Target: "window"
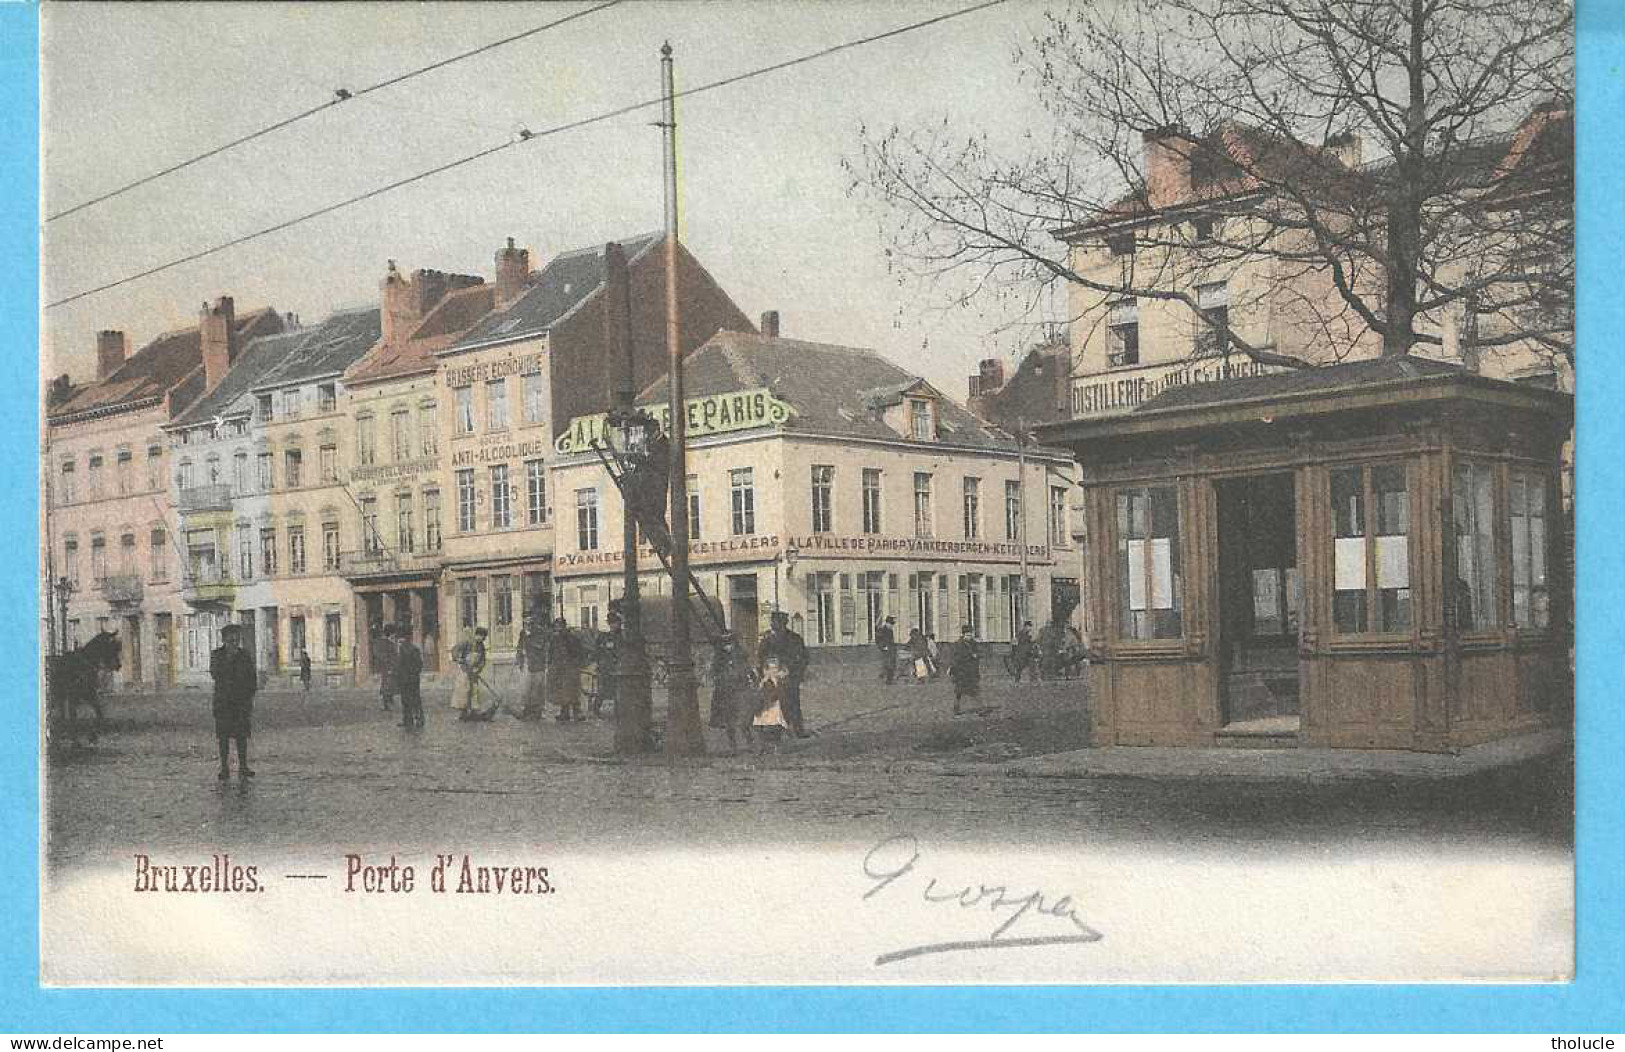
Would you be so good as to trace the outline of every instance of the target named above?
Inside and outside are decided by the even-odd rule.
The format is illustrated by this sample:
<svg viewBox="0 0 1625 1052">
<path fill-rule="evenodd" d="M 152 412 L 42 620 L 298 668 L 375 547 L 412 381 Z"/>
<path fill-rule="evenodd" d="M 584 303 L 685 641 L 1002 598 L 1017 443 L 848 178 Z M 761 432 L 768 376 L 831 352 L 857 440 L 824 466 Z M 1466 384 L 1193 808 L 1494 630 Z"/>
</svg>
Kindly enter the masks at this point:
<svg viewBox="0 0 1625 1052">
<path fill-rule="evenodd" d="M 433 403 L 428 403 L 418 407 L 419 448 L 421 456 L 428 457 L 436 455 L 438 447 L 437 424 L 437 406 Z"/>
<path fill-rule="evenodd" d="M 1154 486 L 1120 491 L 1117 497 L 1118 539 L 1118 587 L 1121 616 L 1118 630 L 1123 638 L 1144 640 L 1179 638 L 1182 634 L 1182 578 L 1176 492 L 1173 486 Z"/>
<path fill-rule="evenodd" d="M 1391 464 L 1333 470 L 1331 477 L 1334 529 L 1333 621 L 1337 631 L 1344 633 L 1407 631 L 1411 625 L 1408 530 L 1408 501 L 1405 466 Z"/>
<path fill-rule="evenodd" d="M 264 576 L 269 577 L 275 576 L 277 572 L 277 552 L 276 531 L 275 527 L 261 527 L 259 532 L 261 568 Z"/>
<path fill-rule="evenodd" d="M 324 616 L 324 658 L 329 663 L 336 663 L 341 661 L 342 649 L 342 622 L 340 613 L 329 613 Z"/>
<path fill-rule="evenodd" d="M 361 518 L 360 527 L 362 547 L 365 552 L 375 554 L 383 550 L 382 538 L 378 528 L 378 502 L 376 497 L 368 495 L 361 498 L 360 502 Z"/>
<path fill-rule="evenodd" d="M 486 426 L 488 431 L 499 431 L 508 429 L 507 393 L 505 377 L 486 381 L 485 391 Z"/>
<path fill-rule="evenodd" d="M 496 575 L 491 578 L 492 618 L 492 642 L 494 646 L 505 649 L 514 646 L 513 628 L 514 620 L 514 578 L 509 575 Z"/>
<path fill-rule="evenodd" d="M 1456 545 L 1456 574 L 1448 593 L 1458 629 L 1464 631 L 1493 629 L 1498 621 L 1496 587 L 1497 565 L 1494 543 L 1494 525 L 1493 472 L 1488 465 L 1458 461 L 1453 472 L 1452 510 Z"/>
<path fill-rule="evenodd" d="M 329 483 L 337 481 L 337 449 L 336 445 L 329 444 L 319 447 L 319 469 L 320 481 Z"/>
<path fill-rule="evenodd" d="M 1210 216 L 1199 216 L 1192 220 L 1192 240 L 1197 243 L 1204 243 L 1212 241 L 1215 235 L 1215 219 Z"/>
<path fill-rule="evenodd" d="M 304 574 L 306 570 L 306 555 L 304 529 L 302 525 L 289 525 L 288 530 L 289 570 L 292 574 Z"/>
<path fill-rule="evenodd" d="M 269 492 L 273 487 L 273 463 L 271 454 L 267 452 L 258 454 L 257 461 L 258 487 L 261 492 Z M 189 481 L 182 484 L 189 485 Z"/>
<path fill-rule="evenodd" d="M 61 465 L 60 476 L 59 503 L 64 504 L 72 503 L 75 499 L 74 481 L 75 477 L 75 465 L 71 462 L 65 462 Z"/>
<path fill-rule="evenodd" d="M 836 633 L 836 620 L 837 598 L 835 588 L 835 574 L 831 572 L 819 572 L 807 574 L 807 583 L 809 603 L 808 618 L 810 641 L 815 644 L 832 644 L 840 642 Z"/>
<path fill-rule="evenodd" d="M 986 637 L 986 629 L 983 610 L 983 574 L 965 574 L 959 576 L 959 621 L 961 625 L 971 627 L 973 638 L 982 639 Z"/>
<path fill-rule="evenodd" d="M 538 372 L 525 374 L 521 378 L 524 423 L 528 425 L 543 423 L 545 410 L 543 376 Z"/>
<path fill-rule="evenodd" d="M 87 495 L 92 499 L 99 497 L 101 492 L 100 486 L 101 470 L 103 461 L 101 456 L 92 454 L 88 459 L 87 478 Z"/>
<path fill-rule="evenodd" d="M 456 408 L 456 431 L 458 435 L 471 434 L 475 431 L 475 423 L 473 397 L 473 391 L 471 386 L 455 388 L 454 393 Z"/>
<path fill-rule="evenodd" d="M 1547 559 L 1546 480 L 1541 476 L 1530 472 L 1515 470 L 1511 474 L 1510 508 L 1511 526 L 1513 623 L 1521 628 L 1543 629 L 1548 627 L 1550 599 L 1547 580 Z"/>
<path fill-rule="evenodd" d="M 305 652 L 307 643 L 305 617 L 298 615 L 291 615 L 289 621 L 290 654 L 297 660 L 299 655 Z"/>
<path fill-rule="evenodd" d="M 509 468 L 506 464 L 490 466 L 489 474 L 491 501 L 491 528 L 496 529 L 505 529 L 511 527 L 511 507 L 509 473 Z"/>
<path fill-rule="evenodd" d="M 966 477 L 963 481 L 963 525 L 964 537 L 968 540 L 978 539 L 980 535 L 980 479 L 975 477 Z"/>
<path fill-rule="evenodd" d="M 598 494 L 596 488 L 584 488 L 576 490 L 577 527 L 578 533 L 578 549 L 584 551 L 598 549 Z"/>
<path fill-rule="evenodd" d="M 1110 305 L 1108 312 L 1108 358 L 1110 366 L 1126 366 L 1136 364 L 1140 361 L 1137 304 L 1134 299 L 1116 301 Z"/>
<path fill-rule="evenodd" d="M 864 468 L 862 477 L 863 529 L 866 534 L 877 534 L 882 532 L 882 502 L 881 473 L 880 469 Z"/>
<path fill-rule="evenodd" d="M 408 461 L 412 456 L 410 415 L 407 409 L 395 410 L 391 415 L 392 450 L 395 462 Z"/>
<path fill-rule="evenodd" d="M 457 499 L 457 528 L 460 533 L 469 533 L 475 529 L 475 486 L 473 469 L 459 469 L 456 473 Z"/>
<path fill-rule="evenodd" d="M 317 407 L 319 413 L 333 413 L 336 409 L 336 385 L 332 383 L 319 384 L 317 390 Z"/>
<path fill-rule="evenodd" d="M 70 536 L 64 539 L 64 563 L 63 576 L 76 587 L 80 584 L 78 560 L 78 542 L 75 536 Z"/>
<path fill-rule="evenodd" d="M 1113 256 L 1133 255 L 1136 247 L 1136 238 L 1133 230 L 1111 235 L 1106 238 L 1106 244 L 1109 251 Z"/>
<path fill-rule="evenodd" d="M 458 590 L 459 620 L 461 630 L 470 631 L 477 626 L 478 619 L 478 596 L 476 579 L 465 578 L 459 581 Z"/>
<path fill-rule="evenodd" d="M 441 550 L 440 503 L 440 495 L 437 487 L 423 490 L 425 537 L 425 549 L 430 552 Z"/>
<path fill-rule="evenodd" d="M 1229 336 L 1228 292 L 1226 283 L 1219 283 L 1198 285 L 1196 290 L 1198 307 L 1204 317 L 1198 321 L 1199 327 L 1196 342 L 1196 354 L 1201 357 L 1217 357 L 1228 353 L 1230 343 Z"/>
<path fill-rule="evenodd" d="M 322 527 L 323 539 L 323 569 L 330 572 L 338 572 L 341 567 L 341 556 L 339 523 L 331 520 L 323 523 Z"/>
<path fill-rule="evenodd" d="M 546 482 L 544 462 L 539 459 L 525 461 L 527 524 L 531 526 L 543 525 L 547 521 Z"/>
<path fill-rule="evenodd" d="M 132 490 L 133 454 L 128 450 L 119 450 L 116 455 L 116 482 L 117 492 L 121 495 L 128 495 Z"/>
<path fill-rule="evenodd" d="M 233 492 L 238 496 L 249 493 L 248 456 L 246 452 L 240 451 L 233 456 Z"/>
<path fill-rule="evenodd" d="M 120 575 L 129 576 L 134 575 L 136 570 L 135 561 L 135 535 L 131 533 L 125 533 L 121 535 L 118 571 Z"/>
<path fill-rule="evenodd" d="M 754 494 L 752 468 L 730 470 L 730 490 L 732 513 L 732 535 L 737 536 L 753 535 L 755 531 L 754 508 Z"/>
<path fill-rule="evenodd" d="M 370 414 L 356 417 L 355 428 L 356 463 L 361 466 L 369 466 L 375 463 L 376 455 L 374 421 Z"/>
<path fill-rule="evenodd" d="M 934 404 L 928 399 L 909 399 L 910 436 L 917 441 L 932 441 L 936 436 L 934 416 Z"/>
<path fill-rule="evenodd" d="M 284 459 L 284 484 L 286 488 L 296 488 L 301 485 L 302 451 L 295 449 L 285 450 Z"/>
<path fill-rule="evenodd" d="M 811 528 L 814 533 L 830 532 L 833 528 L 832 492 L 834 480 L 834 467 L 827 465 L 812 465 L 811 470 Z"/>
<path fill-rule="evenodd" d="M 396 495 L 396 527 L 397 549 L 402 552 L 410 553 L 415 551 L 415 533 L 413 517 L 413 502 L 411 493 L 401 493 Z"/>
<path fill-rule="evenodd" d="M 282 416 L 287 419 L 297 418 L 301 414 L 302 404 L 302 391 L 296 388 L 283 391 L 282 396 L 283 409 Z"/>
<path fill-rule="evenodd" d="M 214 485 L 220 482 L 220 459 L 218 455 L 212 453 L 208 456 L 207 463 L 207 480 L 209 485 Z"/>
<path fill-rule="evenodd" d="M 192 488 L 194 481 L 193 464 L 188 460 L 183 460 L 178 467 L 177 479 L 179 487 L 183 490 Z"/>
<path fill-rule="evenodd" d="M 153 528 L 150 533 L 150 545 L 149 562 L 151 579 L 155 582 L 168 581 L 168 555 L 167 534 L 163 528 Z"/>
<path fill-rule="evenodd" d="M 1066 500 L 1068 490 L 1063 486 L 1051 486 L 1049 493 L 1048 521 L 1049 539 L 1050 546 L 1065 546 L 1068 542 L 1068 520 Z"/>
<path fill-rule="evenodd" d="M 268 393 L 257 396 L 257 410 L 258 418 L 263 422 L 269 422 L 274 421 L 273 396 Z"/>
<path fill-rule="evenodd" d="M 254 577 L 254 552 L 252 527 L 245 522 L 237 526 L 237 546 L 239 557 L 239 580 L 248 581 Z"/>
<path fill-rule="evenodd" d="M 149 446 L 147 452 L 147 489 L 156 491 L 163 488 L 162 462 L 162 446 L 154 444 Z"/>
<path fill-rule="evenodd" d="M 932 484 L 932 476 L 928 473 L 916 472 L 914 476 L 914 520 L 916 537 L 928 538 L 933 536 Z"/>
<path fill-rule="evenodd" d="M 687 524 L 689 541 L 701 539 L 701 504 L 697 476 L 687 476 L 685 486 L 688 504 Z"/>
</svg>

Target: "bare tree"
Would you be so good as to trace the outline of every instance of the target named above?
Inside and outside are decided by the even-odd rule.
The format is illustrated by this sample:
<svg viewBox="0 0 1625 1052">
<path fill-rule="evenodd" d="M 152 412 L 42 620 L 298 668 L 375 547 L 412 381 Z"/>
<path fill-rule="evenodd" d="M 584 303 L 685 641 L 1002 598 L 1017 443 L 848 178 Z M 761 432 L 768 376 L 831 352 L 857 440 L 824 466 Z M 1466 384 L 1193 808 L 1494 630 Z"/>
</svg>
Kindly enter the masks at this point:
<svg viewBox="0 0 1625 1052">
<path fill-rule="evenodd" d="M 1069 286 L 1099 294 L 1079 298 L 1097 308 L 1123 297 L 1178 301 L 1191 310 L 1193 327 L 1223 326 L 1199 301 L 1193 282 L 1227 264 L 1268 262 L 1272 279 L 1258 288 L 1276 312 L 1291 311 L 1320 359 L 1341 357 L 1360 339 L 1378 338 L 1384 355 L 1448 342 L 1447 327 L 1481 347 L 1534 347 L 1572 360 L 1572 12 L 1551 0 L 1119 0 L 1047 15 L 1044 33 L 1016 53 L 1015 65 L 1054 121 L 1020 156 L 1000 156 L 985 134 L 965 138 L 947 122 L 931 128 L 862 130 L 860 155 L 847 163 L 855 191 L 878 197 L 892 254 L 920 276 L 963 282 L 959 298 L 1015 294 L 1036 305 L 1036 289 Z M 1138 240 L 1112 267 L 1080 266 L 1070 247 L 1119 236 Z M 1236 349 L 1271 365 L 1304 362 L 1224 328 L 1207 348 Z M 1170 168 L 1185 177 L 1181 187 L 1165 186 Z"/>
</svg>

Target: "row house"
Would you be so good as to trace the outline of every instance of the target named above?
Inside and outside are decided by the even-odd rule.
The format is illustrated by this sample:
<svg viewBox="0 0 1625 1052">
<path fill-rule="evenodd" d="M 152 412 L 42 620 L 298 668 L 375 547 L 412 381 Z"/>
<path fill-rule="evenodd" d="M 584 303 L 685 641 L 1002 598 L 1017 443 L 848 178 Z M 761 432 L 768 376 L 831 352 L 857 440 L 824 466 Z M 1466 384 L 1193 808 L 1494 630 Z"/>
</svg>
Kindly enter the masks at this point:
<svg viewBox="0 0 1625 1052">
<path fill-rule="evenodd" d="M 720 331 L 690 358 L 685 381 L 688 393 L 690 565 L 703 588 L 720 603 L 728 627 L 753 644 L 773 610 L 785 610 L 809 644 L 833 657 L 866 653 L 885 617 L 895 617 L 902 640 L 913 627 L 946 642 L 968 625 L 979 639 L 1009 641 L 1024 620 L 1070 619 L 1079 597 L 1077 553 L 1068 506 L 1073 480 L 1068 456 L 1051 449 L 1018 450 L 1011 436 L 986 424 L 923 380 L 872 351 L 777 337 L 771 313 L 760 334 Z M 598 625 L 621 588 L 623 520 L 619 495 L 589 445 L 605 431 L 605 417 L 578 418 L 558 439 L 555 581 L 564 615 L 575 624 Z M 645 591 L 670 595 L 652 549 L 638 553 Z M 645 389 L 639 402 L 664 418 L 667 389 L 664 379 Z"/>
<path fill-rule="evenodd" d="M 100 630 L 118 631 L 123 645 L 123 667 L 116 677 L 123 688 L 173 684 L 187 611 L 180 597 L 186 567 L 171 495 L 175 456 L 164 430 L 173 415 L 222 379 L 243 347 L 282 330 L 288 321 L 270 307 L 235 316 L 228 296 L 205 306 L 198 326 L 162 334 L 131 355 L 125 333 L 108 329 L 97 334 L 96 378 L 80 384 L 59 376 L 47 391 L 42 472 L 46 564 L 67 587 L 57 643 L 75 647 Z"/>
</svg>

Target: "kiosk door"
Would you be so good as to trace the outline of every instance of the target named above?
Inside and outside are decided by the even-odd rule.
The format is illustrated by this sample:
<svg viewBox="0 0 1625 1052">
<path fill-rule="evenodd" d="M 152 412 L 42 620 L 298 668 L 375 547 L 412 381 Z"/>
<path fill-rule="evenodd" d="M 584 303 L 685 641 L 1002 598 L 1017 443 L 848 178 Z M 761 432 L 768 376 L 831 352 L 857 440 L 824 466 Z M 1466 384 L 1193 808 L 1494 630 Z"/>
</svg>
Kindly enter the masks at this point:
<svg viewBox="0 0 1625 1052">
<path fill-rule="evenodd" d="M 1298 623 L 1302 583 L 1296 563 L 1296 530 L 1293 477 L 1289 474 L 1273 474 L 1217 481 L 1220 617 L 1221 713 L 1227 729 L 1247 724 L 1265 732 L 1296 730 L 1299 695 Z"/>
</svg>

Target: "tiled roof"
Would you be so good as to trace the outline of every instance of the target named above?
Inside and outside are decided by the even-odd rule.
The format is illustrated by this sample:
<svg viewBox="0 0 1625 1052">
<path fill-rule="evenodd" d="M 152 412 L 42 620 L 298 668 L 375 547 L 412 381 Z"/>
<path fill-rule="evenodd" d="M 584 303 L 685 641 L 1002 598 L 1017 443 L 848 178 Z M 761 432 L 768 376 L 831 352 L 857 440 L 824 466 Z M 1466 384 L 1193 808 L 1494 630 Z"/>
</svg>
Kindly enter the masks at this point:
<svg viewBox="0 0 1625 1052">
<path fill-rule="evenodd" d="M 692 398 L 763 386 L 794 409 L 785 430 L 804 433 L 895 440 L 902 437 L 881 419 L 880 409 L 894 404 L 910 389 L 928 385 L 920 378 L 871 350 L 735 332 L 721 330 L 685 360 L 685 392 Z M 938 398 L 939 443 L 976 448 L 1014 449 L 1014 441 L 947 397 Z M 665 378 L 648 387 L 639 398 L 641 404 L 657 403 L 668 397 Z"/>
<path fill-rule="evenodd" d="M 303 331 L 303 337 L 279 364 L 253 386 L 259 388 L 295 384 L 306 380 L 340 374 L 361 357 L 378 341 L 381 331 L 380 310 L 374 306 L 337 311 L 317 326 Z"/>
<path fill-rule="evenodd" d="M 1340 389 L 1352 389 L 1379 383 L 1419 380 L 1435 376 L 1464 374 L 1458 366 L 1429 359 L 1407 355 L 1380 357 L 1321 367 L 1308 368 L 1241 378 L 1173 387 L 1144 402 L 1133 411 L 1137 414 L 1220 406 L 1256 400 L 1290 397 Z"/>
<path fill-rule="evenodd" d="M 550 261 L 534 278 L 528 290 L 509 306 L 489 314 L 448 348 L 455 351 L 493 342 L 515 340 L 544 333 L 589 296 L 603 283 L 605 271 L 603 245 L 558 255 Z M 663 240 L 664 235 L 657 232 L 644 234 L 619 241 L 629 263 Z"/>
<path fill-rule="evenodd" d="M 282 363 L 310 330 L 298 329 L 287 333 L 257 338 L 249 342 L 239 353 L 226 376 L 216 387 L 199 398 L 175 417 L 172 424 L 183 426 L 207 422 L 229 410 L 236 399 L 243 395 L 269 371 Z"/>
<path fill-rule="evenodd" d="M 54 419 L 114 408 L 163 396 L 201 366 L 201 341 L 196 326 L 160 335 L 128 358 L 107 378 L 73 388 L 66 399 L 50 407 L 50 417 Z M 241 341 L 261 334 L 279 332 L 283 321 L 274 309 L 264 308 L 242 314 L 236 320 L 236 334 Z"/>
<path fill-rule="evenodd" d="M 496 290 L 491 285 L 480 284 L 453 291 L 440 301 L 407 340 L 395 345 L 378 344 L 351 366 L 344 376 L 348 384 L 371 383 L 433 370 L 437 365 L 434 355 L 491 310 Z"/>
</svg>

